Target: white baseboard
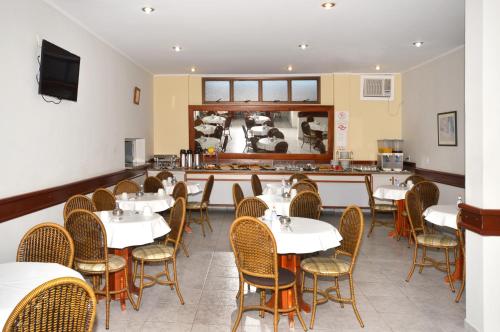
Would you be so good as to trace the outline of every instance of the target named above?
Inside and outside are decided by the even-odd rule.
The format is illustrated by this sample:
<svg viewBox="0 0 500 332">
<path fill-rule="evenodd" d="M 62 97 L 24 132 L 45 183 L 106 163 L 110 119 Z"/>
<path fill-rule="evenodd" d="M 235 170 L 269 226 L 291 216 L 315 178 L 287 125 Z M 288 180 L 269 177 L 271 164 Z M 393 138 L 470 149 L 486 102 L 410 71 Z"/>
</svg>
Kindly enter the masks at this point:
<svg viewBox="0 0 500 332">
<path fill-rule="evenodd" d="M 477 329 L 466 320 L 468 319 L 464 319 L 464 323 L 465 331 L 468 332 L 481 332 Z"/>
</svg>

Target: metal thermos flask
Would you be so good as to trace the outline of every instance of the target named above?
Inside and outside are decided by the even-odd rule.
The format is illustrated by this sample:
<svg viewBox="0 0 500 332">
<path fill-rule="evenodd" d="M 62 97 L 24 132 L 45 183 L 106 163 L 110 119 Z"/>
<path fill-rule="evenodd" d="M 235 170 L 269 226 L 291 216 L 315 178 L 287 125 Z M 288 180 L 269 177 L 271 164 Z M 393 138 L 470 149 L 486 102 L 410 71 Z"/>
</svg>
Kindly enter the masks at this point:
<svg viewBox="0 0 500 332">
<path fill-rule="evenodd" d="M 182 149 L 180 151 L 180 166 L 181 168 L 185 168 L 187 166 L 186 159 L 186 150 Z"/>
<path fill-rule="evenodd" d="M 193 166 L 194 168 L 198 168 L 201 167 L 201 158 L 202 152 L 199 148 L 195 150 L 193 162 Z"/>
<path fill-rule="evenodd" d="M 188 168 L 192 168 L 193 164 L 193 154 L 192 150 L 187 150 L 186 153 L 186 167 Z"/>
</svg>

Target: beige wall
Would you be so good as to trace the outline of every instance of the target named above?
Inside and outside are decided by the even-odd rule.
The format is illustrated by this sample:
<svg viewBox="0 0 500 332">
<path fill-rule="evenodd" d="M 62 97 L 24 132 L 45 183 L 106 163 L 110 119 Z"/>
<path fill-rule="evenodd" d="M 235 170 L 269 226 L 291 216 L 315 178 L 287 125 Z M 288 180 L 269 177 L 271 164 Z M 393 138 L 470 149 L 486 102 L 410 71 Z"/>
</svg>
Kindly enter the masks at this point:
<svg viewBox="0 0 500 332">
<path fill-rule="evenodd" d="M 360 160 L 375 160 L 377 151 L 376 139 L 387 138 L 401 138 L 401 79 L 399 73 L 395 78 L 395 96 L 394 101 L 360 101 L 360 76 L 356 74 L 322 74 L 321 79 L 321 100 L 324 105 L 335 105 L 336 110 L 350 111 L 350 124 L 348 144 L 350 149 L 354 152 L 354 158 Z M 178 153 L 180 149 L 188 146 L 188 124 L 187 108 L 188 104 L 202 104 L 202 97 L 201 76 L 156 76 L 154 86 L 154 133 L 155 141 L 154 148 L 156 154 Z"/>
</svg>

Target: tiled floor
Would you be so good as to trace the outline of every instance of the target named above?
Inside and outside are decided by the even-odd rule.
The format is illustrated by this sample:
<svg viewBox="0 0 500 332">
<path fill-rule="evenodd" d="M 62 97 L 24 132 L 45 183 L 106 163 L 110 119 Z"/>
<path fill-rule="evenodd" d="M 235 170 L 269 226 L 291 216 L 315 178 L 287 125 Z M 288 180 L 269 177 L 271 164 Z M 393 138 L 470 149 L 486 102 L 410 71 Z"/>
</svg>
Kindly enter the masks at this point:
<svg viewBox="0 0 500 332">
<path fill-rule="evenodd" d="M 429 267 L 420 275 L 417 270 L 409 284 L 404 281 L 410 265 L 412 252 L 403 240 L 399 242 L 387 236 L 388 228 L 378 227 L 370 238 L 364 237 L 358 262 L 354 272 L 355 287 L 359 310 L 366 327 L 361 329 L 349 304 L 341 309 L 338 303 L 329 302 L 318 307 L 314 331 L 431 331 L 435 332 L 452 331 L 464 331 L 463 322 L 465 315 L 465 297 L 456 305 L 453 295 L 443 280 L 444 274 Z M 230 331 L 237 312 L 236 294 L 238 286 L 237 272 L 228 238 L 229 226 L 233 219 L 233 212 L 229 210 L 215 210 L 210 212 L 214 231 L 203 238 L 197 225 L 193 225 L 194 231 L 185 238 L 191 254 L 188 259 L 179 251 L 178 267 L 181 289 L 186 305 L 180 305 L 175 292 L 164 286 L 155 286 L 145 291 L 141 307 L 137 312 L 128 306 L 126 311 L 121 311 L 118 302 L 111 302 L 110 331 L 189 331 L 193 332 Z M 244 313 L 239 331 L 273 331 L 272 315 L 268 314 L 261 320 L 256 312 Z M 96 331 L 104 331 L 104 301 L 99 301 Z M 322 219 L 337 225 L 340 213 L 325 212 Z M 281 317 L 279 331 L 289 331 L 287 318 Z M 259 301 L 254 292 L 245 297 L 246 303 Z M 310 314 L 303 314 L 305 321 L 309 326 Z M 297 321 L 295 331 L 302 330 Z M 310 303 L 310 296 L 305 295 L 305 299 Z M 349 294 L 346 287 L 342 294 Z M 366 217 L 367 226 L 370 218 Z"/>
</svg>

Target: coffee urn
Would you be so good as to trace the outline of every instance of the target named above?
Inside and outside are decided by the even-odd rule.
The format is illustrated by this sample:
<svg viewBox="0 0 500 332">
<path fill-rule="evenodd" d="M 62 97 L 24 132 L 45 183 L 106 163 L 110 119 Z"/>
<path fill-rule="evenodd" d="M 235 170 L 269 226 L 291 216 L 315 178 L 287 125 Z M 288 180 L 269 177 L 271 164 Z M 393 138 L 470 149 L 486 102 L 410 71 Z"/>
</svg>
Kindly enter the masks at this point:
<svg viewBox="0 0 500 332">
<path fill-rule="evenodd" d="M 193 151 L 191 150 L 187 150 L 186 153 L 186 167 L 188 168 L 192 168 L 193 164 Z"/>
<path fill-rule="evenodd" d="M 196 148 L 198 149 L 195 149 L 193 161 L 193 167 L 196 168 L 201 168 L 202 150 L 200 148 Z"/>
<path fill-rule="evenodd" d="M 181 168 L 185 168 L 187 166 L 186 159 L 186 150 L 182 149 L 180 151 L 180 166 Z"/>
</svg>

